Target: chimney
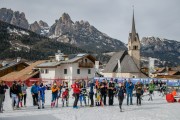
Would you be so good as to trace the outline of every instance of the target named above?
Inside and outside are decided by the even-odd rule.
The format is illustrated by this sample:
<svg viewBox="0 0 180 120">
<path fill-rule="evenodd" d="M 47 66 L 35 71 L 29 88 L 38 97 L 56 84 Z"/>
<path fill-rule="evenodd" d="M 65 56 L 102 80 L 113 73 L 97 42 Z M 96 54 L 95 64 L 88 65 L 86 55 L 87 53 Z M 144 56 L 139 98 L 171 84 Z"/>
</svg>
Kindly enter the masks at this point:
<svg viewBox="0 0 180 120">
<path fill-rule="evenodd" d="M 55 60 L 59 62 L 60 61 L 64 61 L 64 54 L 60 52 L 62 51 L 60 50 L 59 49 L 55 55 Z"/>
<path fill-rule="evenodd" d="M 21 61 L 21 57 L 17 57 L 17 62 L 20 62 Z"/>
</svg>

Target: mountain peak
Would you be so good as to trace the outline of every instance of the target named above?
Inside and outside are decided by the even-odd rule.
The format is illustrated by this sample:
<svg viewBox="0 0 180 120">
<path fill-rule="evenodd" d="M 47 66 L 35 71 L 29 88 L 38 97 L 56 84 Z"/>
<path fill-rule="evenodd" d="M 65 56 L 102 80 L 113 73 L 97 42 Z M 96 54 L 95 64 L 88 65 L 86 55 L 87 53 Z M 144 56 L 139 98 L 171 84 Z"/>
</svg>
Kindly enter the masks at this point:
<svg viewBox="0 0 180 120">
<path fill-rule="evenodd" d="M 29 24 L 26 18 L 24 13 L 22 12 L 17 11 L 13 11 L 10 9 L 5 8 L 1 8 L 0 11 L 0 20 L 1 20 L 8 23 L 21 27 L 27 29 L 28 28 Z"/>
<path fill-rule="evenodd" d="M 49 27 L 47 23 L 41 20 L 40 20 L 38 24 L 40 25 L 38 26 L 45 27 Z"/>
<path fill-rule="evenodd" d="M 60 16 L 60 21 L 63 23 L 68 23 L 66 22 L 70 23 L 74 23 L 73 22 L 70 17 L 68 13 L 63 13 L 61 17 Z"/>
</svg>

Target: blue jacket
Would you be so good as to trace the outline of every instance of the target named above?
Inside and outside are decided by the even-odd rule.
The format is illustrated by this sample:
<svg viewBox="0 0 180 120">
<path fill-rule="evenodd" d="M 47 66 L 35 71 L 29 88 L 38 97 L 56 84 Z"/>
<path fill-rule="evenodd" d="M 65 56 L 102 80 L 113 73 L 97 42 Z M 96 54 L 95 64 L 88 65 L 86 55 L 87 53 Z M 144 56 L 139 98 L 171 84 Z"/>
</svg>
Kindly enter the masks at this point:
<svg viewBox="0 0 180 120">
<path fill-rule="evenodd" d="M 131 86 L 129 82 L 127 82 L 126 85 L 126 92 L 132 94 L 134 87 L 133 83 L 131 81 Z"/>
<path fill-rule="evenodd" d="M 38 91 L 40 92 L 40 96 L 43 97 L 45 96 L 45 93 L 46 87 L 44 86 L 40 87 L 38 87 Z"/>
<path fill-rule="evenodd" d="M 94 88 L 95 84 L 94 83 L 90 83 L 90 92 L 88 93 L 93 94 L 94 94 Z"/>
<path fill-rule="evenodd" d="M 36 93 L 37 95 L 38 91 L 38 86 L 34 85 L 31 87 L 31 94 L 35 94 Z"/>
</svg>

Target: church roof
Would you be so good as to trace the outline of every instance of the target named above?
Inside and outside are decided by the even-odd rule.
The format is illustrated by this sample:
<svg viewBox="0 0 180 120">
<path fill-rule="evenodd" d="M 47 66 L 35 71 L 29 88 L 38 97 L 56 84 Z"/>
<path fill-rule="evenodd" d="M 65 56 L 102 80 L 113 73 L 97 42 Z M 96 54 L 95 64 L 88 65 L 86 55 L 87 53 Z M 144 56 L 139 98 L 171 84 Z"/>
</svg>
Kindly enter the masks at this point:
<svg viewBox="0 0 180 120">
<path fill-rule="evenodd" d="M 111 57 L 111 58 L 109 62 L 107 64 L 103 72 L 105 73 L 109 73 L 118 72 L 118 59 L 120 62 L 120 68 L 121 68 L 119 72 L 124 73 L 139 73 L 140 71 L 136 65 L 133 59 L 128 53 L 127 51 L 121 51 L 116 53 Z"/>
</svg>

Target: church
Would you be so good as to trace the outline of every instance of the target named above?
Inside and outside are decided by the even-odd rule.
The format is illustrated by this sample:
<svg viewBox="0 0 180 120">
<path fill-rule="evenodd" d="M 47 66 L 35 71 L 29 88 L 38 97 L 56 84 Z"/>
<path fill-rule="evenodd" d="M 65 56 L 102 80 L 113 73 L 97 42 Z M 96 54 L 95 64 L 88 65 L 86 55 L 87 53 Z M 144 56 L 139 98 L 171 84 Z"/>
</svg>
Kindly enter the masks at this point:
<svg viewBox="0 0 180 120">
<path fill-rule="evenodd" d="M 133 10 L 132 27 L 131 33 L 129 33 L 128 44 L 128 50 L 126 51 L 122 51 L 114 53 L 113 55 L 107 64 L 102 74 L 105 76 L 103 77 L 111 77 L 128 78 L 146 78 L 147 76 L 141 72 L 141 68 L 140 61 L 141 58 L 140 53 L 140 47 L 141 47 L 138 33 L 136 33 L 135 22 L 134 16 L 134 12 Z"/>
</svg>

